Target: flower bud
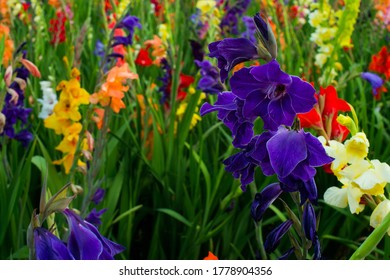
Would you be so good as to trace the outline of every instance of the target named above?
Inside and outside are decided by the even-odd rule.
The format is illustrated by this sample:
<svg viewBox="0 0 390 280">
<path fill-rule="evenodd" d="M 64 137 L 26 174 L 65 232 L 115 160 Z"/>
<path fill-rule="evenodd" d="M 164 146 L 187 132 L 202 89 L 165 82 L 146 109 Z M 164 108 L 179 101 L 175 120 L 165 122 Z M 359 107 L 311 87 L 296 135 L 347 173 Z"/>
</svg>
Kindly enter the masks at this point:
<svg viewBox="0 0 390 280">
<path fill-rule="evenodd" d="M 258 49 L 259 55 L 260 57 L 265 59 L 265 57 L 267 61 L 271 61 L 272 59 L 276 59 L 277 55 L 277 45 L 275 37 L 267 18 L 263 15 L 260 15 L 258 12 L 254 17 L 254 21 L 256 25 L 257 28 L 260 41 L 258 44 Z"/>
<path fill-rule="evenodd" d="M 0 111 L 0 134 L 3 133 L 6 121 L 6 116 L 2 113 Z"/>
</svg>

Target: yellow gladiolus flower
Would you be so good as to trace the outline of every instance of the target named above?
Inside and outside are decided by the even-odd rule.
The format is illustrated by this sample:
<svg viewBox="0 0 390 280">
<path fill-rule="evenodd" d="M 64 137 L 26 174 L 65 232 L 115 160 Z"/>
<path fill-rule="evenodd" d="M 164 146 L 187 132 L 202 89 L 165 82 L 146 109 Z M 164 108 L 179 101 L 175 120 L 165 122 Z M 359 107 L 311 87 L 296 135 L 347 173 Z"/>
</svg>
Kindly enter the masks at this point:
<svg viewBox="0 0 390 280">
<path fill-rule="evenodd" d="M 349 157 L 349 162 L 351 162 L 365 158 L 368 154 L 369 142 L 366 136 L 363 132 L 358 132 L 360 133 L 357 133 L 350 139 L 345 142 L 345 146 L 347 153 Z"/>
<path fill-rule="evenodd" d="M 379 204 L 377 206 L 372 213 L 370 219 L 370 226 L 374 227 L 375 228 L 379 226 L 390 211 L 390 200 L 386 199 Z M 390 228 L 387 232 L 387 233 L 390 237 Z"/>
</svg>

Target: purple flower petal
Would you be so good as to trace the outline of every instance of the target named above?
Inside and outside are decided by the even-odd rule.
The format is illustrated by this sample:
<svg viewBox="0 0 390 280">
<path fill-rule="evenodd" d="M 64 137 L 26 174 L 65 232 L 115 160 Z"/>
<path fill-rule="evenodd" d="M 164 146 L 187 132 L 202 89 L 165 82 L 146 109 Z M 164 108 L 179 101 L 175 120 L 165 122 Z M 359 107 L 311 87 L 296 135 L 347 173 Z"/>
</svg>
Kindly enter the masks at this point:
<svg viewBox="0 0 390 280">
<path fill-rule="evenodd" d="M 324 148 L 320 141 L 310 133 L 304 133 L 306 143 L 308 152 L 308 157 L 310 166 L 317 167 L 333 162 L 333 158 L 329 157 L 326 153 Z"/>
<path fill-rule="evenodd" d="M 80 217 L 76 215 L 72 210 L 66 209 L 64 213 L 68 221 L 70 232 L 68 243 L 68 249 L 76 259 L 83 260 L 98 260 L 100 256 L 103 251 L 103 246 L 99 239 L 85 224 Z"/>
<path fill-rule="evenodd" d="M 258 58 L 257 48 L 250 40 L 243 38 L 226 38 L 226 39 L 209 44 L 210 57 L 214 57 L 218 59 L 218 67 L 220 70 L 221 81 L 224 82 L 228 76 L 228 72 L 235 66 L 240 63 L 243 62 Z"/>
<path fill-rule="evenodd" d="M 294 109 L 295 113 L 305 113 L 310 111 L 317 102 L 314 96 L 315 90 L 311 84 L 301 80 L 299 77 L 291 76 L 292 80 L 292 84 L 288 87 L 288 94 L 290 95 L 292 102 L 292 106 Z"/>
<path fill-rule="evenodd" d="M 278 133 L 269 140 L 266 145 L 269 155 L 271 164 L 273 168 L 279 177 L 285 177 L 289 175 L 300 162 L 307 158 L 307 151 L 306 146 L 305 139 L 302 135 L 295 131 L 290 131 L 283 129 L 279 129 Z"/>
<path fill-rule="evenodd" d="M 38 228 L 34 228 L 34 242 L 36 257 L 39 260 L 72 260 L 74 259 L 68 250 L 65 244 L 53 234 L 45 228 L 36 227 Z"/>
<path fill-rule="evenodd" d="M 254 77 L 250 72 L 253 67 L 249 68 L 243 68 L 238 71 L 234 73 L 230 80 L 230 85 L 233 93 L 238 97 L 242 99 L 246 99 L 251 92 L 255 91 L 259 91 L 257 90 L 261 89 L 264 87 L 262 82 L 260 82 L 256 79 Z M 261 91 L 257 93 L 259 94 L 259 98 L 263 98 L 262 97 L 261 95 L 265 96 L 265 94 Z"/>
<path fill-rule="evenodd" d="M 281 70 L 279 63 L 274 59 L 272 61 L 264 65 L 253 67 L 251 68 L 250 73 L 254 78 L 260 82 L 265 82 L 269 84 L 272 83 L 277 84 L 281 84 L 287 86 L 288 86 L 292 83 L 292 79 L 291 76 Z"/>
</svg>

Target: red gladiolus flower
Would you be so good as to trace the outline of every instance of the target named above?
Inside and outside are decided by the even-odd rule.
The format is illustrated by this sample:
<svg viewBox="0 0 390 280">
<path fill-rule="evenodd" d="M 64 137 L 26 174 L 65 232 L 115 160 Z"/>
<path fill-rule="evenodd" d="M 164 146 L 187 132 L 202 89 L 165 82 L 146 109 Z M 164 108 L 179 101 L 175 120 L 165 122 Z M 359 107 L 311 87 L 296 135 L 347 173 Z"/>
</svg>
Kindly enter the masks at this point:
<svg viewBox="0 0 390 280">
<path fill-rule="evenodd" d="M 146 67 L 152 65 L 153 63 L 153 61 L 149 56 L 148 50 L 146 49 L 141 48 L 139 52 L 135 61 L 136 64 L 142 66 Z"/>
<path fill-rule="evenodd" d="M 50 43 L 54 45 L 60 43 L 64 42 L 66 39 L 66 33 L 65 24 L 67 19 L 65 13 L 61 11 L 58 11 L 56 15 L 57 17 L 50 20 L 50 24 L 49 31 L 52 35 Z"/>
<path fill-rule="evenodd" d="M 180 73 L 180 81 L 178 89 L 178 97 L 177 95 L 178 100 L 182 100 L 185 99 L 187 93 L 183 90 L 189 87 L 194 81 L 194 77 Z"/>
<path fill-rule="evenodd" d="M 371 62 L 369 66 L 369 70 L 372 71 L 385 75 L 387 81 L 390 77 L 390 54 L 387 49 L 384 45 L 381 50 L 376 54 L 372 56 Z"/>
<path fill-rule="evenodd" d="M 317 102 L 311 111 L 307 113 L 303 114 L 297 114 L 303 128 L 313 128 L 316 130 L 321 132 L 321 134 L 326 134 L 329 139 L 338 139 L 342 141 L 348 136 L 349 130 L 344 126 L 338 123 L 336 119 L 339 111 L 343 111 L 343 112 L 351 110 L 348 103 L 344 100 L 339 98 L 338 97 L 336 89 L 332 86 L 328 86 L 327 88 L 320 88 L 320 91 L 318 95 L 315 95 Z"/>
</svg>

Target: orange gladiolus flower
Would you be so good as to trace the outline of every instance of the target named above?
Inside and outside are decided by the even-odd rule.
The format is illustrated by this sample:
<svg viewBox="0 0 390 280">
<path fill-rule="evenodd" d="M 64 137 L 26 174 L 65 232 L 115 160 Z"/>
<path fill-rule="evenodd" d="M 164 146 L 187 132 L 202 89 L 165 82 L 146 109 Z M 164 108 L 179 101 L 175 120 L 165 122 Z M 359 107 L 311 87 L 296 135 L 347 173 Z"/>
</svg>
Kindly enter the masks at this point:
<svg viewBox="0 0 390 280">
<path fill-rule="evenodd" d="M 10 30 L 8 26 L 1 24 L 0 25 L 0 40 L 3 40 L 4 38 L 4 51 L 2 61 L 3 65 L 6 67 L 8 66 L 12 58 L 12 56 L 14 49 L 14 44 L 12 40 L 11 40 L 9 36 Z"/>
<path fill-rule="evenodd" d="M 116 114 L 121 110 L 119 109 L 125 108 L 125 105 L 122 100 L 125 95 L 124 92 L 128 91 L 128 86 L 124 85 L 127 79 L 137 79 L 138 75 L 131 72 L 127 63 L 125 63 L 120 66 L 115 66 L 108 72 L 106 82 L 102 85 L 101 90 L 97 93 L 92 94 L 89 101 L 93 104 L 99 103 L 102 107 L 110 106 Z"/>
<path fill-rule="evenodd" d="M 218 260 L 218 257 L 213 254 L 213 253 L 209 251 L 208 253 L 208 257 L 207 255 L 203 260 Z"/>
</svg>

